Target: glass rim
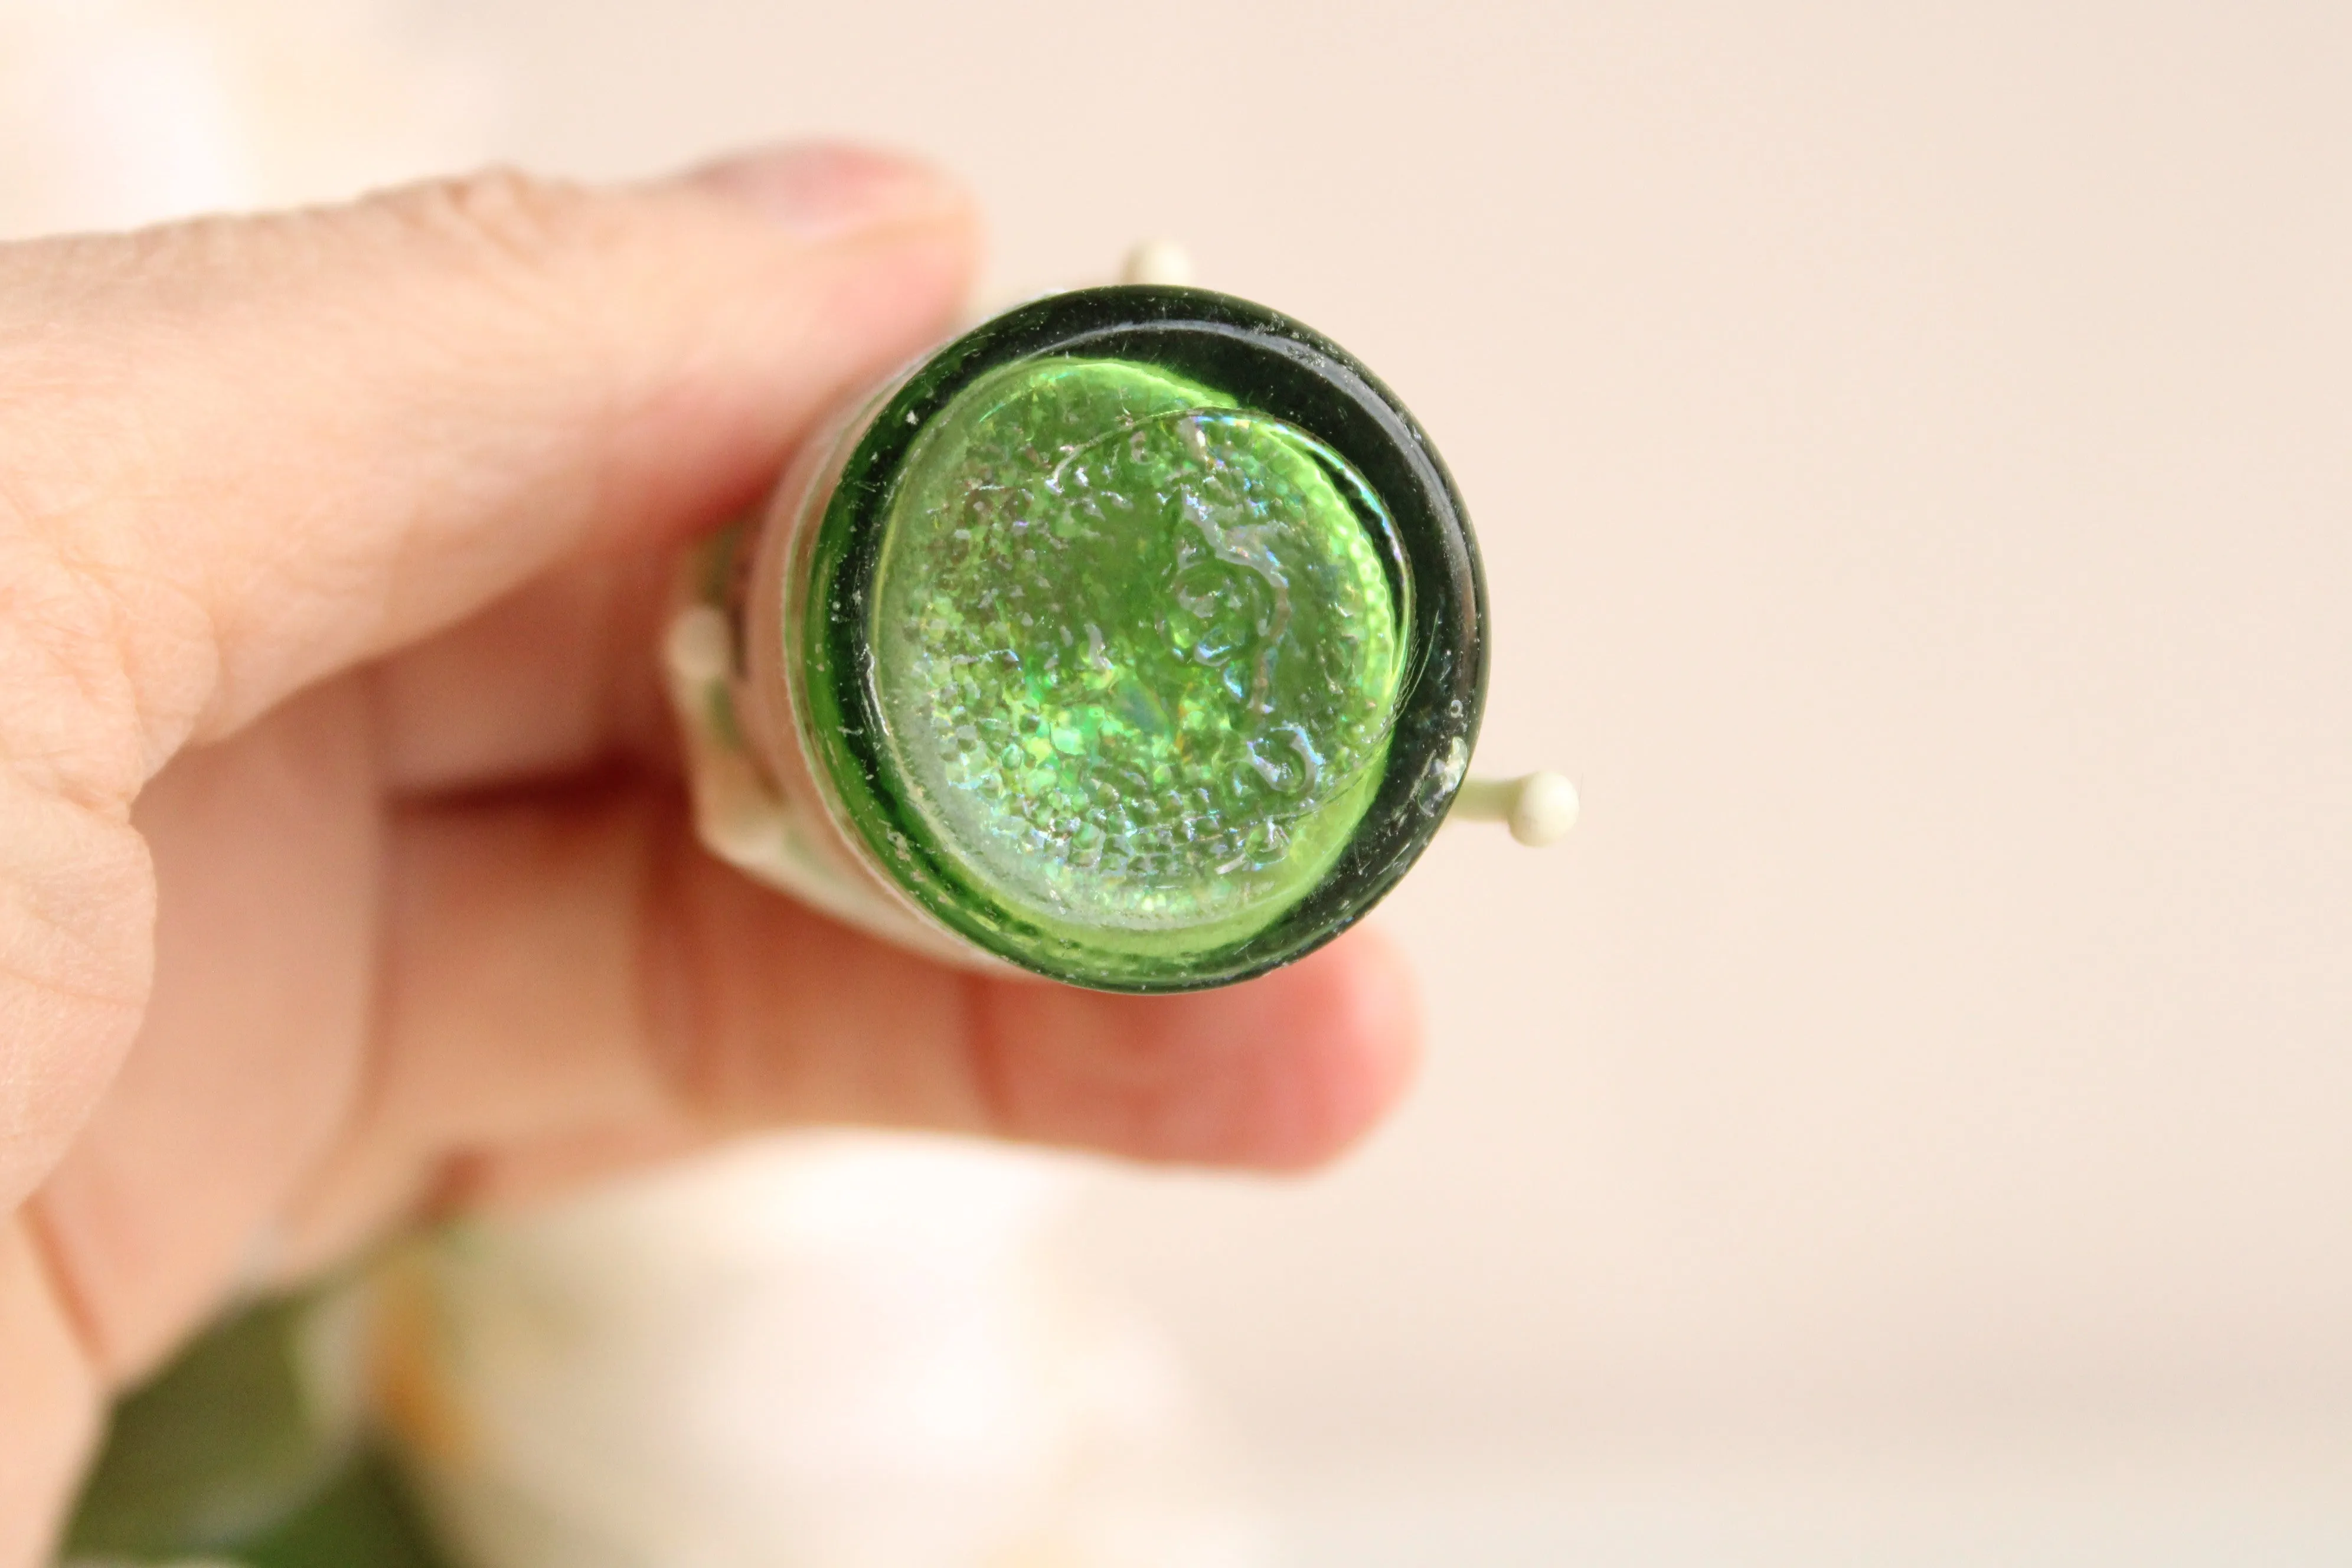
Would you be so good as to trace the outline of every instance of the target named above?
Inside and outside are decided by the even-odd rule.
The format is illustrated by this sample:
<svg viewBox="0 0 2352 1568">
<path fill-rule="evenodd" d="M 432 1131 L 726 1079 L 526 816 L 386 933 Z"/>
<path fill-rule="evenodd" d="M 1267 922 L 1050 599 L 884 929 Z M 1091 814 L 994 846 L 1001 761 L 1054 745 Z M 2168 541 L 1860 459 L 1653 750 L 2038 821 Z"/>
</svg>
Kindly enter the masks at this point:
<svg viewBox="0 0 2352 1568">
<path fill-rule="evenodd" d="M 1118 285 L 1045 296 L 978 324 L 905 374 L 850 435 L 805 556 L 797 647 L 784 650 L 799 675 L 801 741 L 819 764 L 847 835 L 930 918 L 986 952 L 1033 973 L 1094 990 L 1145 994 L 1200 989 L 1238 982 L 1304 956 L 1354 923 L 1396 884 L 1426 847 L 1458 786 L 1481 713 L 1486 672 L 1486 585 L 1465 508 L 1436 449 L 1396 395 L 1344 350 L 1301 323 L 1265 307 L 1209 290 L 1155 285 Z M 885 725 L 868 640 L 875 573 L 898 480 L 917 437 L 962 389 L 999 366 L 1046 357 L 1106 357 L 1160 364 L 1228 391 L 1242 407 L 1280 417 L 1330 447 L 1365 476 L 1391 514 L 1412 580 L 1405 679 L 1396 700 L 1381 780 L 1342 850 L 1312 888 L 1258 928 L 1228 942 L 1174 955 L 1096 949 L 1031 921 L 960 876 L 898 781 L 884 742 Z"/>
</svg>

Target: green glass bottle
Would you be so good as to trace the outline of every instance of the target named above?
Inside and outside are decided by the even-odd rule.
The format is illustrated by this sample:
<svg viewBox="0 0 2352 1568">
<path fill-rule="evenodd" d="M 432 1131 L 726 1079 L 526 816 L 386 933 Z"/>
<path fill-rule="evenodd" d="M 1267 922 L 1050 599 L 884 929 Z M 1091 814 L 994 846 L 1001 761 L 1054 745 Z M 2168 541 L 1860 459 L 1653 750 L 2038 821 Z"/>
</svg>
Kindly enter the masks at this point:
<svg viewBox="0 0 2352 1568">
<path fill-rule="evenodd" d="M 1436 451 L 1395 396 L 1345 352 L 1288 317 L 1204 289 L 1129 284 L 1048 296 L 987 321 L 899 375 L 810 447 L 762 516 L 722 540 L 697 569 L 694 610 L 674 626 L 669 664 L 688 726 L 704 837 L 729 858 L 893 939 L 1099 989 L 1153 993 L 1230 984 L 1300 956 L 1360 918 L 1409 868 L 1445 815 L 1474 743 L 1485 684 L 1484 588 L 1466 513 Z"/>
</svg>

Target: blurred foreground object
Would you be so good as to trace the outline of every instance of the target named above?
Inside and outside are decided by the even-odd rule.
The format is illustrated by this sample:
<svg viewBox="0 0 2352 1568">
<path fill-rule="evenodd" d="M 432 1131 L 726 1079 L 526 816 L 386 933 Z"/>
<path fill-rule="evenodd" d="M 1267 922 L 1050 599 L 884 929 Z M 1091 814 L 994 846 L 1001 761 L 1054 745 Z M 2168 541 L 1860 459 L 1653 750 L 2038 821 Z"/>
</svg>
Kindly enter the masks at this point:
<svg viewBox="0 0 2352 1568">
<path fill-rule="evenodd" d="M 845 1136 L 756 1141 L 529 1217 L 473 1221 L 418 1247 L 388 1274 L 378 1335 L 381 1402 L 450 1542 L 475 1568 L 552 1568 L 671 1563 L 740 1568 L 1243 1568 L 1266 1560 L 1255 1526 L 1217 1488 L 1198 1418 L 1172 1361 L 1143 1325 L 1093 1302 L 1053 1270 L 1041 1244 L 1068 1181 L 1057 1164 L 940 1142 Z"/>
<path fill-rule="evenodd" d="M 222 1321 L 114 1411 L 106 1450 L 85 1486 L 65 1544 L 67 1568 L 240 1564 L 255 1568 L 446 1568 L 383 1450 L 372 1440 L 361 1399 L 363 1365 L 357 1296 L 331 1290 L 262 1303 Z"/>
<path fill-rule="evenodd" d="M 941 1142 L 846 1135 L 761 1139 L 530 1215 L 470 1221 L 407 1245 L 361 1283 L 261 1305 L 221 1325 L 119 1409 L 106 1457 L 89 1482 L 69 1536 L 68 1568 L 216 1562 L 274 1568 L 1260 1568 L 1270 1556 L 1255 1518 L 1233 1502 L 1174 1363 L 1145 1326 L 1091 1300 L 1052 1268 L 1041 1243 L 1069 1184 L 1056 1163 Z"/>
</svg>

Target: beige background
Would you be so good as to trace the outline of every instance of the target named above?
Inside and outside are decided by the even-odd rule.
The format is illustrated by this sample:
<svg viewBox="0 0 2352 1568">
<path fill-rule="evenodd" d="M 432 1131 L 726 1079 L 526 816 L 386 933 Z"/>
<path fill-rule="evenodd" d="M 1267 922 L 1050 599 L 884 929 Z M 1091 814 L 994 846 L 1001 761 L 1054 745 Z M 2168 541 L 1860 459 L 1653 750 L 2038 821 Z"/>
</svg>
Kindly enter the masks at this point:
<svg viewBox="0 0 2352 1568">
<path fill-rule="evenodd" d="M 1563 1443 L 1642 1432 L 2155 1426 L 2352 1436 L 2352 9 L 2337 5 L 845 5 L 476 0 L 448 18 L 519 73 L 506 143 L 517 158 L 589 174 L 636 171 L 746 138 L 827 131 L 925 148 L 970 175 L 992 212 L 1001 286 L 1088 277 L 1140 234 L 1181 237 L 1213 282 L 1296 312 L 1360 352 L 1424 416 L 1470 499 L 1488 562 L 1498 652 L 1481 766 L 1570 770 L 1589 805 L 1571 845 L 1542 854 L 1456 829 L 1390 908 L 1423 964 L 1436 1048 L 1417 1100 L 1338 1174 L 1301 1186 L 1111 1179 L 1079 1227 L 1085 1256 L 1154 1302 L 1258 1445 L 1282 1454 Z"/>
</svg>

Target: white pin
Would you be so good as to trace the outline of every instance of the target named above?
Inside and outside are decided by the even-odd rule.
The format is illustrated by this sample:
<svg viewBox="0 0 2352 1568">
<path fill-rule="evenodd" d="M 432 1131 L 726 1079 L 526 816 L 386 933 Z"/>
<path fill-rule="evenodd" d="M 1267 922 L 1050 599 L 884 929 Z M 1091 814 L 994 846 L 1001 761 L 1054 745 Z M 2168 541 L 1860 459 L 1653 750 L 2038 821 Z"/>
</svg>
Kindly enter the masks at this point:
<svg viewBox="0 0 2352 1568">
<path fill-rule="evenodd" d="M 1575 826 L 1580 814 L 1580 798 L 1573 783 L 1557 773 L 1536 772 L 1515 779 L 1469 778 L 1460 787 L 1449 814 L 1449 820 L 1506 823 L 1517 842 L 1532 847 L 1544 847 L 1559 841 Z"/>
<path fill-rule="evenodd" d="M 666 661 L 674 679 L 698 697 L 702 689 L 727 679 L 733 663 L 732 632 L 725 613 L 713 605 L 691 604 L 678 611 L 669 625 L 665 644 Z"/>
<path fill-rule="evenodd" d="M 1168 240 L 1146 240 L 1131 248 L 1120 271 L 1121 283 L 1185 287 L 1192 285 L 1195 270 L 1188 251 Z"/>
</svg>

